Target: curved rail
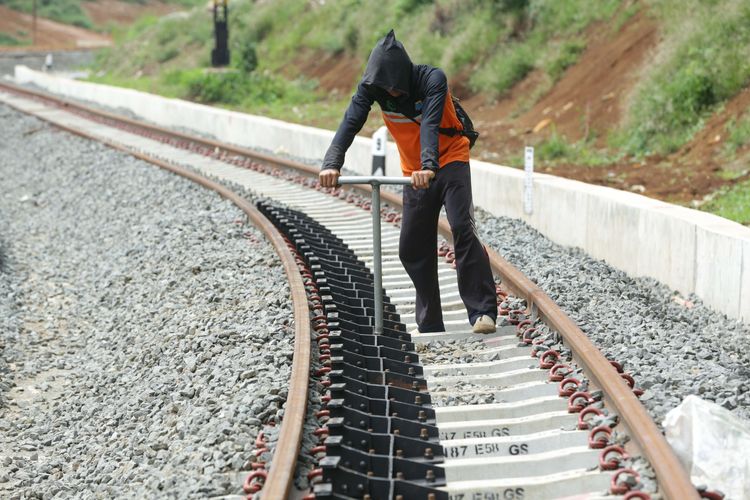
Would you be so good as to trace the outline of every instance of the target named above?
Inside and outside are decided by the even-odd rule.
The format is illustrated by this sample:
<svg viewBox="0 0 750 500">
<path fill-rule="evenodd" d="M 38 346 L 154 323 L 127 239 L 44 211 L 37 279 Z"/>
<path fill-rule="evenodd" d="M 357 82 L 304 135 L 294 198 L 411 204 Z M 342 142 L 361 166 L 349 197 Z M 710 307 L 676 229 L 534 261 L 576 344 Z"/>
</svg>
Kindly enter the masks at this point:
<svg viewBox="0 0 750 500">
<path fill-rule="evenodd" d="M 295 257 L 287 246 L 281 233 L 256 207 L 244 198 L 225 186 L 195 172 L 128 149 L 118 144 L 89 135 L 76 129 L 55 124 L 56 127 L 76 135 L 99 142 L 186 178 L 216 192 L 233 203 L 246 214 L 250 222 L 263 232 L 270 242 L 279 256 L 288 279 L 292 298 L 295 329 L 293 363 L 284 415 L 272 464 L 263 491 L 264 498 L 287 498 L 292 488 L 298 455 L 302 440 L 302 435 L 306 413 L 307 395 L 311 362 L 311 331 L 307 298 L 303 280 L 296 263 Z M 0 87 L 10 87 L 1 82 Z M 138 124 L 131 120 L 127 120 L 132 124 Z"/>
<path fill-rule="evenodd" d="M 697 499 L 699 496 L 689 477 L 664 437 L 637 398 L 617 374 L 616 370 L 581 330 L 546 293 L 496 252 L 488 248 L 491 266 L 494 272 L 502 277 L 504 286 L 525 300 L 532 313 L 537 313 L 550 327 L 559 332 L 573 353 L 574 358 L 583 368 L 592 381 L 602 389 L 607 400 L 620 416 L 632 437 L 651 464 L 656 474 L 660 489 L 668 499 Z M 161 134 L 204 145 L 226 152 L 244 156 L 312 175 L 317 175 L 319 169 L 296 161 L 275 157 L 244 148 L 190 135 L 134 120 L 17 86 L 0 82 L 0 86 L 13 91 L 52 101 L 56 103 Z M 381 192 L 383 200 L 397 207 L 402 207 L 401 197 L 391 192 Z M 441 235 L 450 240 L 451 234 L 447 219 L 441 218 L 439 228 Z M 269 495 L 281 473 L 270 475 L 263 495 Z M 287 445 L 280 436 L 277 453 L 285 448 L 297 450 L 298 446 Z M 353 188 L 368 193 L 372 190 L 367 185 Z M 283 495 L 266 497 L 283 499 Z M 274 469 L 278 459 L 274 456 Z M 292 464 L 290 478 L 294 471 Z"/>
<path fill-rule="evenodd" d="M 603 390 L 605 398 L 617 412 L 655 471 L 660 489 L 668 499 L 682 500 L 695 499 L 699 496 L 688 475 L 673 450 L 636 396 L 618 375 L 616 370 L 585 334 L 542 289 L 491 248 L 487 248 L 493 271 L 502 277 L 504 286 L 521 298 L 525 299 L 529 308 L 537 311 L 541 318 L 553 329 L 559 332 L 572 352 L 575 359 L 583 368 L 592 381 Z M 445 217 L 439 220 L 439 231 L 443 237 L 450 238 L 451 232 L 449 224 Z M 380 195 L 391 204 L 401 206 L 401 197 L 392 193 L 384 192 Z"/>
</svg>

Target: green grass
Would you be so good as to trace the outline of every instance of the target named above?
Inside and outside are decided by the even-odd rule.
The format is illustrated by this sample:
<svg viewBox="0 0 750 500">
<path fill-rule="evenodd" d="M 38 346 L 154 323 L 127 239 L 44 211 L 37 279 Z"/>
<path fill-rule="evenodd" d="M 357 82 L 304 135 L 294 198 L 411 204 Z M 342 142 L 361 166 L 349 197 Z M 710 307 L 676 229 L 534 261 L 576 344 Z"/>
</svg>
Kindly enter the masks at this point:
<svg viewBox="0 0 750 500">
<path fill-rule="evenodd" d="M 593 167 L 610 164 L 621 158 L 620 154 L 593 148 L 593 138 L 586 140 L 582 140 L 572 144 L 568 142 L 567 138 L 553 130 L 549 137 L 538 144 L 535 148 L 535 154 L 538 160 L 548 163 L 573 163 Z"/>
<path fill-rule="evenodd" d="M 5 33 L 0 33 L 0 45 L 7 46 L 16 46 L 25 45 L 29 43 L 28 41 L 24 40 L 20 40 L 16 38 Z"/>
<path fill-rule="evenodd" d="M 126 29 L 118 29 L 113 32 L 115 45 L 99 52 L 93 69 L 97 72 L 105 72 L 111 77 L 122 80 L 142 75 L 153 75 L 180 69 L 202 67 L 208 66 L 210 62 L 210 51 L 213 43 L 212 39 L 213 27 L 208 13 L 201 10 L 197 10 L 185 18 L 159 18 L 155 16 L 145 16 Z"/>
<path fill-rule="evenodd" d="M 89 29 L 93 27 L 91 20 L 81 7 L 81 0 L 37 0 L 37 14 L 42 17 L 48 18 L 59 22 Z M 0 0 L 0 5 L 5 5 L 15 10 L 30 13 L 32 12 L 33 4 L 31 0 Z"/>
<path fill-rule="evenodd" d="M 750 112 L 746 112 L 741 118 L 731 120 L 727 123 L 726 128 L 729 132 L 729 135 L 724 145 L 722 152 L 726 158 L 733 159 L 738 149 L 750 143 Z"/>
<path fill-rule="evenodd" d="M 92 76 L 89 80 L 94 82 L 127 87 L 175 98 L 181 98 L 207 104 L 217 105 L 254 113 L 270 111 L 288 118 L 295 114 L 293 108 L 311 104 L 318 98 L 314 82 L 302 80 L 290 81 L 275 75 L 254 72 L 249 74 L 234 70 L 218 72 L 200 69 L 174 70 L 157 76 L 134 78 L 120 78 L 109 75 Z M 281 108 L 288 108 L 293 113 L 283 113 Z"/>
<path fill-rule="evenodd" d="M 547 72 L 554 82 L 560 78 L 567 68 L 575 64 L 579 57 L 586 47 L 586 41 L 580 38 L 568 39 L 560 45 L 558 50 L 554 55 L 547 67 Z"/>
<path fill-rule="evenodd" d="M 487 91 L 496 95 L 500 95 L 507 91 L 517 82 L 521 80 L 534 69 L 534 62 L 537 57 L 536 47 L 530 44 L 520 44 L 520 45 L 508 48 L 507 52 L 500 51 L 505 55 L 501 57 L 494 57 L 471 77 L 470 81 L 473 91 Z"/>
<path fill-rule="evenodd" d="M 566 68 L 575 63 L 585 47 L 585 42 L 580 36 L 592 22 L 611 18 L 621 3 L 619 0 L 604 0 L 593 2 L 582 0 L 569 0 L 552 2 L 530 2 L 517 14 L 516 23 L 509 32 L 489 53 L 484 62 L 472 76 L 470 82 L 474 91 L 486 91 L 498 95 L 503 94 L 535 68 L 543 70 L 554 81 L 560 77 Z"/>
<path fill-rule="evenodd" d="M 638 2 L 634 2 L 619 11 L 614 18 L 610 24 L 610 33 L 616 33 L 621 30 L 624 25 L 637 13 L 643 8 Z"/>
<path fill-rule="evenodd" d="M 750 225 L 750 181 L 745 181 L 719 193 L 709 202 L 700 207 L 701 209 L 740 223 L 746 225 Z"/>
<path fill-rule="evenodd" d="M 232 48 L 235 54 L 246 53 L 245 48 L 253 46 L 259 69 L 276 72 L 286 70 L 301 57 L 300 48 L 334 55 L 347 53 L 364 62 L 376 40 L 393 27 L 415 62 L 441 66 L 450 74 L 466 73 L 471 89 L 499 96 L 534 69 L 539 68 L 550 74 L 553 81 L 575 62 L 586 44 L 580 34 L 593 22 L 612 17 L 623 0 L 602 0 L 592 3 L 586 0 L 571 0 L 551 2 L 528 0 L 385 0 L 370 2 L 343 0 L 322 3 L 305 0 L 276 0 L 272 2 L 254 2 L 237 0 L 230 10 L 230 28 Z M 135 37 L 132 32 L 120 40 L 129 57 L 136 52 L 129 62 L 104 65 L 98 69 L 119 71 L 120 76 L 140 70 L 148 72 L 147 66 L 177 59 L 172 46 L 183 43 L 185 34 L 194 32 L 199 25 L 192 20 L 175 20 L 175 27 L 161 24 L 149 28 L 146 37 Z M 211 34 L 198 30 L 204 43 L 194 42 L 193 47 L 210 50 Z M 206 12 L 195 12 L 191 19 L 201 17 L 204 26 L 210 27 Z M 141 47 L 151 49 L 152 54 L 143 53 Z"/>
<path fill-rule="evenodd" d="M 190 8 L 190 7 L 203 6 L 207 4 L 206 0 L 161 0 L 165 3 L 179 5 Z M 143 5 L 147 3 L 147 0 L 123 0 L 124 2 L 139 4 Z M 85 1 L 97 1 L 95 0 L 82 0 Z"/>
<path fill-rule="evenodd" d="M 652 72 L 638 87 L 630 112 L 628 123 L 616 144 L 633 155 L 674 152 L 687 142 L 717 108 L 750 82 L 750 4 L 744 0 L 651 0 L 652 6 L 666 28 L 666 41 L 662 46 L 662 51 L 651 64 Z"/>
<path fill-rule="evenodd" d="M 440 66 L 454 79 L 461 77 L 463 86 L 492 98 L 500 97 L 531 72 L 541 73 L 541 84 L 522 97 L 516 113 L 529 109 L 581 57 L 593 26 L 612 37 L 645 3 L 620 0 L 426 0 L 335 1 L 285 0 L 264 1 L 236 0 L 230 6 L 230 41 L 234 68 L 242 75 L 257 75 L 238 83 L 237 77 L 190 72 L 207 67 L 213 42 L 210 12 L 195 8 L 187 18 L 163 20 L 152 17 L 115 32 L 116 47 L 102 53 L 94 70 L 130 86 L 149 86 L 150 90 L 255 112 L 267 112 L 276 117 L 297 120 L 314 119 L 317 125 L 335 127 L 347 99 L 326 96 L 314 89 L 314 82 L 296 81 L 297 67 L 306 57 L 353 55 L 362 67 L 375 41 L 393 27 L 415 62 Z M 685 144 L 711 115 L 750 81 L 750 2 L 746 0 L 645 0 L 646 12 L 659 22 L 661 40 L 656 58 L 645 63 L 644 75 L 627 104 L 627 122 L 608 137 L 609 152 L 595 149 L 590 138 L 571 145 L 555 134 L 539 146 L 545 159 L 596 165 L 628 155 L 640 158 L 653 153 L 670 153 Z M 750 123 L 738 120 L 725 146 L 727 158 L 748 142 Z M 245 89 L 245 81 L 260 87 L 256 94 Z M 199 0 L 183 0 L 192 5 Z"/>
<path fill-rule="evenodd" d="M 89 29 L 94 29 L 93 23 L 82 7 L 82 3 L 95 0 L 37 0 L 37 13 L 39 16 L 63 23 Z M 31 13 L 33 9 L 33 4 L 32 0 L 0 0 L 0 5 L 5 5 L 12 9 L 27 13 Z M 198 6 L 205 5 L 205 0 L 163 0 L 164 2 L 183 6 L 188 8 Z M 147 0 L 122 0 L 130 3 L 141 4 L 145 4 Z"/>
</svg>

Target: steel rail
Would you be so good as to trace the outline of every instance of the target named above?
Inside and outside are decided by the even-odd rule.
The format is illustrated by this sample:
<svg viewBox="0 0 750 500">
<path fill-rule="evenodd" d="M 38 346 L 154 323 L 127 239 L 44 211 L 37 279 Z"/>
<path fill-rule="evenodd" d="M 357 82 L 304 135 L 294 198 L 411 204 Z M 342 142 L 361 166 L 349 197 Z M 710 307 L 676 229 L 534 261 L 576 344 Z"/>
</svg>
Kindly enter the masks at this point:
<svg viewBox="0 0 750 500">
<path fill-rule="evenodd" d="M 655 471 L 660 490 L 668 499 L 680 500 L 699 499 L 698 494 L 687 473 L 670 446 L 631 389 L 621 380 L 615 369 L 584 333 L 545 292 L 495 251 L 487 248 L 492 270 L 502 277 L 504 286 L 527 302 L 528 307 L 539 315 L 550 327 L 559 332 L 572 352 L 575 359 L 583 368 L 593 383 L 601 388 L 607 401 L 619 415 L 630 434 Z M 190 135 L 131 119 L 14 85 L 0 82 L 0 87 L 56 102 L 60 104 L 158 133 L 209 146 L 214 148 L 317 176 L 319 169 L 299 162 L 264 154 L 248 149 Z M 380 195 L 384 201 L 396 207 L 402 208 L 401 196 L 384 190 Z M 452 240 L 449 222 L 442 217 L 439 223 L 439 233 L 448 240 Z M 359 185 L 352 188 L 368 193 L 372 190 L 369 185 Z"/>
<path fill-rule="evenodd" d="M 225 186 L 204 176 L 183 167 L 177 166 L 127 148 L 111 141 L 96 137 L 79 130 L 45 120 L 58 128 L 84 138 L 98 142 L 186 178 L 217 193 L 233 203 L 246 214 L 250 222 L 263 232 L 274 248 L 280 258 L 289 283 L 293 306 L 295 329 L 293 361 L 286 404 L 272 463 L 262 493 L 265 498 L 288 498 L 293 484 L 298 455 L 301 445 L 307 406 L 307 396 L 311 363 L 311 330 L 307 296 L 302 277 L 297 266 L 295 257 L 287 246 L 283 237 L 276 227 L 251 203 Z"/>
<path fill-rule="evenodd" d="M 670 500 L 687 500 L 700 498 L 687 472 L 645 408 L 611 364 L 572 319 L 538 286 L 494 250 L 487 248 L 492 270 L 502 277 L 504 286 L 524 300 L 533 313 L 535 308 L 539 315 L 551 328 L 559 333 L 573 353 L 574 359 L 582 366 L 592 382 L 601 388 L 607 401 L 618 414 L 632 437 L 648 460 L 655 471 L 661 492 Z M 450 238 L 451 232 L 447 219 L 441 217 L 438 228 L 443 237 Z M 394 193 L 382 192 L 382 198 L 393 205 L 401 206 L 401 198 Z"/>
</svg>

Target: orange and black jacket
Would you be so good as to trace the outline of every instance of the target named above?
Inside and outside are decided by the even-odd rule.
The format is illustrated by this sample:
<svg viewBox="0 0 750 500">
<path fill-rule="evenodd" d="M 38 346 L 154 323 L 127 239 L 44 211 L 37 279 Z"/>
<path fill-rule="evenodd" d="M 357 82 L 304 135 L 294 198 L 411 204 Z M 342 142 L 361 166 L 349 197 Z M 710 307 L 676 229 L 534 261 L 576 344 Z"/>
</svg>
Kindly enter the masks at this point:
<svg viewBox="0 0 750 500">
<path fill-rule="evenodd" d="M 461 135 L 451 136 L 439 133 L 440 128 L 461 130 L 462 126 L 457 117 L 448 88 L 445 74 L 441 69 L 426 65 L 413 65 L 402 45 L 391 30 L 386 37 L 380 40 L 371 53 L 364 75 L 324 158 L 322 168 L 340 169 L 344 162 L 345 153 L 364 124 L 374 101 L 379 104 L 387 127 L 396 142 L 400 155 L 402 172 L 406 175 L 421 169 L 435 170 L 455 161 L 469 162 L 469 140 Z M 403 94 L 398 97 L 393 97 L 385 90 L 396 90 Z"/>
</svg>

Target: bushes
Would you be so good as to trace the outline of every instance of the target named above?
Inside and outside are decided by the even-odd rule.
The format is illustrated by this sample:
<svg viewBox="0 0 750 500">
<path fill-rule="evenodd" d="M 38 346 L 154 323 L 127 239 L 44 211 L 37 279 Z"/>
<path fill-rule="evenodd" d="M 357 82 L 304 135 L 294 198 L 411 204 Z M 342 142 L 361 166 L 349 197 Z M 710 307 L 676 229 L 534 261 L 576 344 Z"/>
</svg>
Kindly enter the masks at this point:
<svg viewBox="0 0 750 500">
<path fill-rule="evenodd" d="M 638 123 L 626 134 L 625 147 L 629 153 L 637 155 L 655 153 L 668 153 L 673 152 L 690 139 L 695 132 L 702 127 L 703 121 L 714 104 L 720 100 L 709 69 L 696 61 L 689 61 L 684 68 L 677 69 L 669 75 L 665 74 L 653 81 L 634 104 L 633 115 L 637 117 Z"/>
<path fill-rule="evenodd" d="M 241 73 L 235 72 L 220 73 L 200 72 L 190 72 L 185 79 L 186 87 L 186 97 L 193 100 L 204 103 L 221 103 L 235 105 L 239 104 L 242 100 L 245 89 L 245 77 Z"/>
<path fill-rule="evenodd" d="M 106 50 L 96 58 L 95 71 L 104 71 L 119 79 L 131 78 L 135 75 L 148 75 L 179 67 L 194 67 L 197 63 L 208 59 L 213 42 L 212 33 L 213 28 L 209 13 L 202 10 L 195 10 L 190 14 L 180 17 L 159 18 L 155 16 L 143 16 L 127 29 L 115 30 L 114 35 L 116 46 Z"/>
<path fill-rule="evenodd" d="M 496 95 L 500 95 L 510 89 L 512 85 L 524 78 L 534 67 L 537 56 L 536 48 L 529 44 L 509 44 L 504 46 L 485 64 L 471 76 L 470 83 L 473 89 L 489 91 Z"/>
<path fill-rule="evenodd" d="M 24 44 L 24 42 L 4 33 L 0 33 L 0 45 L 11 46 L 16 46 Z"/>
<path fill-rule="evenodd" d="M 37 7 L 37 12 L 39 16 L 48 18 L 65 24 L 69 24 L 85 28 L 91 28 L 92 24 L 91 20 L 83 10 L 80 4 L 80 0 L 38 0 Z M 31 13 L 32 9 L 32 2 L 28 0 L 0 0 L 0 4 L 6 5 L 12 9 L 24 12 Z"/>
<path fill-rule="evenodd" d="M 166 46 L 160 48 L 157 53 L 157 60 L 159 63 L 163 63 L 175 58 L 179 55 L 180 51 L 176 47 L 172 46 Z"/>
<path fill-rule="evenodd" d="M 474 91 L 487 91 L 496 95 L 501 95 L 535 68 L 545 69 L 553 81 L 559 78 L 565 69 L 576 62 L 580 54 L 585 48 L 585 42 L 577 36 L 593 21 L 611 17 L 620 4 L 620 0 L 604 0 L 596 2 L 573 0 L 551 2 L 542 0 L 506 0 L 492 4 L 491 17 L 496 24 L 499 19 L 504 19 L 512 29 L 506 29 L 504 39 L 497 40 L 493 46 L 483 48 L 488 55 L 469 81 Z M 545 67 L 545 60 L 552 60 Z M 559 47 L 556 54 L 554 46 Z"/>
<path fill-rule="evenodd" d="M 240 106 L 275 103 L 281 101 L 290 105 L 313 101 L 316 97 L 314 88 L 311 83 L 299 81 L 290 82 L 280 77 L 256 72 L 250 74 L 246 74 L 239 71 L 224 71 L 220 72 L 197 70 L 175 71 L 165 76 L 164 83 L 168 85 L 175 85 L 182 89 L 183 97 L 203 103 Z"/>
<path fill-rule="evenodd" d="M 734 157 L 738 149 L 750 143 L 750 112 L 746 112 L 744 116 L 739 119 L 732 119 L 727 123 L 726 128 L 729 132 L 729 136 L 724 146 L 723 151 L 726 156 L 730 158 Z"/>
<path fill-rule="evenodd" d="M 557 81 L 562 75 L 566 69 L 576 63 L 580 55 L 586 47 L 586 42 L 582 39 L 576 38 L 564 42 L 552 61 L 547 68 L 547 72 L 553 81 Z"/>
<path fill-rule="evenodd" d="M 675 151 L 692 137 L 717 105 L 735 94 L 750 81 L 750 60 L 747 56 L 750 46 L 750 4 L 737 0 L 728 0 L 704 3 L 697 0 L 691 0 L 692 6 L 686 6 L 684 1 L 669 0 L 663 2 L 661 13 L 666 21 L 678 19 L 684 20 L 673 27 L 672 42 L 661 55 L 649 78 L 638 87 L 631 110 L 627 127 L 620 140 L 622 146 L 631 154 L 669 153 Z M 683 15 L 689 11 L 695 12 L 692 17 Z"/>
<path fill-rule="evenodd" d="M 251 73 L 258 67 L 258 59 L 256 51 L 256 45 L 251 41 L 247 41 L 239 47 L 238 53 L 236 57 L 236 66 L 242 71 L 246 73 Z"/>
<path fill-rule="evenodd" d="M 427 5 L 432 4 L 434 0 L 396 0 L 395 4 L 395 8 L 400 15 L 408 14 L 421 7 Z"/>
<path fill-rule="evenodd" d="M 544 141 L 535 148 L 535 152 L 539 160 L 548 160 L 550 161 L 569 158 L 573 155 L 574 148 L 567 143 L 566 139 L 555 131 L 554 130 L 548 139 Z"/>
<path fill-rule="evenodd" d="M 699 208 L 740 223 L 746 225 L 750 226 L 750 181 L 737 184 L 731 188 L 722 190 L 710 201 Z"/>
<path fill-rule="evenodd" d="M 559 134 L 554 128 L 549 137 L 544 140 L 535 147 L 535 152 L 538 160 L 550 163 L 563 162 L 572 162 L 581 165 L 594 167 L 609 164 L 619 160 L 621 155 L 610 153 L 606 151 L 594 149 L 593 144 L 593 139 L 579 141 L 575 143 L 569 143 L 566 137 Z"/>
</svg>

